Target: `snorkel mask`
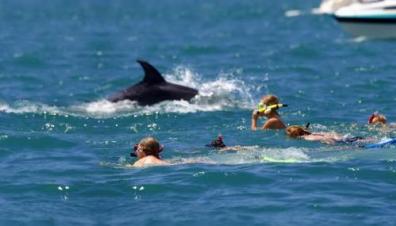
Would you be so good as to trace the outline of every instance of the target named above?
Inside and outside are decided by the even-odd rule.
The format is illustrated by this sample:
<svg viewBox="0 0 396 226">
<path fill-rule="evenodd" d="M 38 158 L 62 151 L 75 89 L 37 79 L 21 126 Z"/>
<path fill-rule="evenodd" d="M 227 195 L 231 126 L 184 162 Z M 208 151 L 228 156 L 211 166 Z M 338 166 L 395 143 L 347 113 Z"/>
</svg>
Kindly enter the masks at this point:
<svg viewBox="0 0 396 226">
<path fill-rule="evenodd" d="M 138 147 L 138 143 L 136 143 L 133 148 L 131 153 L 130 154 L 131 157 L 137 157 L 137 154 L 136 154 Z"/>
<path fill-rule="evenodd" d="M 289 105 L 285 104 L 279 104 L 267 105 L 261 102 L 257 105 L 257 110 L 259 113 L 263 113 L 267 114 L 271 112 L 272 110 L 276 110 L 282 107 L 286 107 Z"/>
<path fill-rule="evenodd" d="M 136 143 L 133 148 L 131 153 L 130 154 L 131 157 L 137 157 L 137 154 L 136 153 L 138 149 L 138 145 L 140 144 Z M 161 144 L 160 147 L 158 151 L 158 154 L 162 152 L 164 148 L 163 144 L 162 146 Z"/>
</svg>

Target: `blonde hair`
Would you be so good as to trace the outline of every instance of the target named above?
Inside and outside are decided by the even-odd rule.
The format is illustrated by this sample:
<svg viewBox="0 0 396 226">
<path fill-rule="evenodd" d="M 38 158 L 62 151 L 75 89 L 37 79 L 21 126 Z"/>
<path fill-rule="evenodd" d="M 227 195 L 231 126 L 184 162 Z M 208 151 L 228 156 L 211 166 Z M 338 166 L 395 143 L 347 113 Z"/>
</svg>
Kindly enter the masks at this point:
<svg viewBox="0 0 396 226">
<path fill-rule="evenodd" d="M 305 135 L 307 135 L 312 134 L 305 128 L 301 126 L 293 125 L 292 126 L 288 126 L 285 130 L 287 135 L 293 138 L 296 138 Z"/>
<path fill-rule="evenodd" d="M 263 96 L 260 102 L 262 104 L 266 106 L 269 106 L 279 104 L 279 98 L 274 95 L 265 95 L 267 96 Z M 276 110 L 277 109 L 269 108 L 263 112 L 267 114 L 272 112 L 274 112 L 272 113 L 278 114 Z"/>
<path fill-rule="evenodd" d="M 262 96 L 261 102 L 266 105 L 269 106 L 267 105 L 272 105 L 279 104 L 279 100 L 278 97 L 277 97 L 274 95 L 267 95 L 263 97 Z"/>
<path fill-rule="evenodd" d="M 154 138 L 152 137 L 145 137 L 147 138 L 143 138 L 139 143 L 142 147 L 143 150 L 146 155 L 152 155 L 158 158 L 159 158 L 160 146 L 159 142 Z"/>
</svg>

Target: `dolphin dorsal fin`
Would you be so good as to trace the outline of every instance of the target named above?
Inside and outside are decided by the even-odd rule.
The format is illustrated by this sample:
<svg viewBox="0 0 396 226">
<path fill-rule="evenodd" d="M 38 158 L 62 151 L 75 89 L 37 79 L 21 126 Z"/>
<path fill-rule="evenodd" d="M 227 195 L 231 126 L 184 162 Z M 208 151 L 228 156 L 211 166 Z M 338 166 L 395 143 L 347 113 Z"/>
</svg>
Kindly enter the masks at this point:
<svg viewBox="0 0 396 226">
<path fill-rule="evenodd" d="M 162 76 L 157 69 L 147 62 L 142 60 L 137 60 L 137 61 L 142 67 L 145 73 L 145 75 L 143 81 L 143 82 L 151 85 L 154 84 L 166 82 L 164 78 Z"/>
</svg>

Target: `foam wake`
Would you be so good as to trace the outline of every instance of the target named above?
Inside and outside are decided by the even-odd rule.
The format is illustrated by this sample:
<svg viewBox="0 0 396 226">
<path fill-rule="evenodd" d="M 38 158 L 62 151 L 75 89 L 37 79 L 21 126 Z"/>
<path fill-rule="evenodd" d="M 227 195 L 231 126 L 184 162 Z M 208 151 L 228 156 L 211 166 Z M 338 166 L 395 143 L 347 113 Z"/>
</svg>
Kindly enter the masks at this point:
<svg viewBox="0 0 396 226">
<path fill-rule="evenodd" d="M 253 99 L 250 93 L 253 89 L 246 85 L 244 81 L 237 79 L 232 73 L 228 74 L 222 73 L 217 76 L 214 80 L 205 80 L 198 74 L 185 67 L 178 67 L 170 74 L 163 75 L 167 81 L 178 84 L 195 88 L 199 90 L 199 94 L 190 101 L 166 101 L 150 106 L 140 106 L 134 102 L 126 100 L 115 103 L 110 102 L 104 99 L 94 101 L 70 106 L 52 106 L 41 103 L 36 103 L 28 101 L 21 101 L 11 104 L 0 102 L 0 112 L 20 114 L 30 113 L 39 114 L 68 115 L 80 117 L 106 118 L 109 117 L 121 117 L 133 115 L 137 115 L 163 113 L 186 113 L 205 112 L 238 109 L 250 109 L 253 105 Z"/>
</svg>

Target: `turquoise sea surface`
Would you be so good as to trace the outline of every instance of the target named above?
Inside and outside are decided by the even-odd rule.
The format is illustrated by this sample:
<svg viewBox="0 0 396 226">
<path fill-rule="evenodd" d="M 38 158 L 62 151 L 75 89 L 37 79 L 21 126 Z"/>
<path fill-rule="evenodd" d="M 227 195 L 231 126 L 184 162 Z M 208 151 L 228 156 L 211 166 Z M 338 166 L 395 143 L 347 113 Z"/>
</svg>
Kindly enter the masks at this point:
<svg viewBox="0 0 396 226">
<path fill-rule="evenodd" d="M 395 122 L 396 82 L 396 41 L 354 38 L 343 32 L 333 17 L 312 13 L 321 1 L 291 0 L 281 1 L 251 0 L 247 1 L 149 0 L 76 1 L 58 0 L 2 0 L 0 4 L 0 212 L 0 225 L 277 225 L 396 225 L 396 147 L 391 145 L 380 149 L 364 149 L 354 145 L 328 145 L 287 138 L 283 131 L 250 131 L 251 113 L 261 96 L 270 93 L 277 95 L 289 107 L 278 110 L 286 123 L 303 125 L 310 121 L 312 131 L 332 131 L 353 136 L 373 137 L 378 140 L 396 136 L 394 131 L 369 128 L 366 124 L 368 116 L 375 110 L 385 114 L 390 122 Z M 142 79 L 143 73 L 135 59 L 145 59 L 157 67 L 168 81 L 198 89 L 200 94 L 191 101 L 168 101 L 151 106 L 141 107 L 132 102 L 109 103 L 106 98 Z M 136 169 L 129 166 L 135 159 L 128 156 L 134 144 L 147 135 L 156 136 L 165 147 L 162 157 L 171 162 L 171 166 Z M 247 150 L 240 152 L 220 152 L 204 146 L 221 133 L 227 145 L 241 145 Z"/>
</svg>

